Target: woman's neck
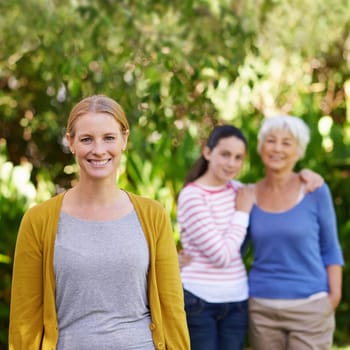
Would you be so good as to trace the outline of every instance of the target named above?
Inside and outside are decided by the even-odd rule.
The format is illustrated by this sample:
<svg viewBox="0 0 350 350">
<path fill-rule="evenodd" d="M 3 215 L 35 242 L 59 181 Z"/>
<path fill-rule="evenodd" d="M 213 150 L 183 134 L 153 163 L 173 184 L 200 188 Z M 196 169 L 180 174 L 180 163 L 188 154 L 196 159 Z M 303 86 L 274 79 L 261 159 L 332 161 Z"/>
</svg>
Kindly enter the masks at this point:
<svg viewBox="0 0 350 350">
<path fill-rule="evenodd" d="M 265 178 L 264 178 L 257 184 L 256 193 L 257 204 L 261 209 L 272 212 L 281 212 L 289 209 L 293 207 L 298 203 L 301 191 L 301 182 L 297 173 L 289 172 L 290 173 L 280 174 L 267 173 Z"/>
<path fill-rule="evenodd" d="M 63 211 L 71 215 L 82 219 L 93 220 L 109 220 L 119 218 L 129 213 L 133 210 L 133 206 L 127 193 L 124 191 L 118 188 L 115 183 L 114 187 L 108 186 L 97 186 L 93 187 L 89 186 L 85 186 L 85 183 L 79 183 L 66 193 L 62 205 L 62 211 Z"/>
<path fill-rule="evenodd" d="M 93 184 L 89 184 L 78 182 L 76 186 L 72 190 L 74 197 L 82 203 L 86 203 L 90 205 L 109 205 L 115 202 L 119 198 L 121 190 L 120 190 L 115 182 L 113 186 L 100 185 L 97 183 Z"/>
<path fill-rule="evenodd" d="M 265 176 L 261 181 L 265 184 L 263 185 L 271 189 L 272 190 L 284 189 L 294 182 L 298 176 L 295 172 L 291 171 L 286 173 L 279 173 L 268 171 Z"/>
</svg>

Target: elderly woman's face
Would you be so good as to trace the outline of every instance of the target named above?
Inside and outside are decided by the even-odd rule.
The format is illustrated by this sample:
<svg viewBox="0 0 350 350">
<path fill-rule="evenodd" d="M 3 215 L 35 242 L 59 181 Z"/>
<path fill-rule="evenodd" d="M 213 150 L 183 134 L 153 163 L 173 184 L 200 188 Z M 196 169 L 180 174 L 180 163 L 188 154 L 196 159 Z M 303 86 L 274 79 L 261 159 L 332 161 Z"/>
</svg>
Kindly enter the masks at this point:
<svg viewBox="0 0 350 350">
<path fill-rule="evenodd" d="M 270 131 L 265 137 L 262 141 L 261 146 L 260 152 L 261 158 L 266 168 L 277 171 L 281 171 L 285 170 L 289 171 L 293 169 L 300 156 L 300 150 L 299 145 L 297 140 L 288 130 L 282 129 L 276 129 Z"/>
</svg>

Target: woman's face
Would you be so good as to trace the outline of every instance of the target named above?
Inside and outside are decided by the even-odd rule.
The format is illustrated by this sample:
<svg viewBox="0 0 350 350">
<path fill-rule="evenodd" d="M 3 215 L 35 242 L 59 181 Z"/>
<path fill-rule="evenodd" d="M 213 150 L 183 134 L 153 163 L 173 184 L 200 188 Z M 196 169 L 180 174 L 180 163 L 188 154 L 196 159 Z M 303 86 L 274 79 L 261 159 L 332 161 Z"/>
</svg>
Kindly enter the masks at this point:
<svg viewBox="0 0 350 350">
<path fill-rule="evenodd" d="M 291 171 L 294 167 L 300 156 L 300 151 L 298 143 L 295 137 L 287 130 L 281 129 L 273 130 L 268 133 L 262 141 L 260 151 L 260 155 L 266 169 L 277 171 Z"/>
<path fill-rule="evenodd" d="M 80 178 L 98 179 L 111 177 L 115 181 L 117 175 L 117 171 L 120 161 L 121 155 L 126 146 L 128 135 L 121 132 L 121 126 L 111 115 L 104 113 L 88 113 L 78 118 L 74 125 L 75 133 L 74 137 L 70 137 L 67 133 L 67 139 L 69 143 L 71 151 L 75 154 L 76 160 L 80 167 Z"/>
<path fill-rule="evenodd" d="M 242 168 L 246 152 L 246 147 L 243 141 L 236 137 L 230 136 L 231 137 L 222 138 L 215 147 L 211 150 L 206 146 L 203 152 L 203 155 L 208 162 L 208 169 L 206 174 L 210 176 L 213 182 L 213 185 L 222 185 L 237 176 Z"/>
</svg>

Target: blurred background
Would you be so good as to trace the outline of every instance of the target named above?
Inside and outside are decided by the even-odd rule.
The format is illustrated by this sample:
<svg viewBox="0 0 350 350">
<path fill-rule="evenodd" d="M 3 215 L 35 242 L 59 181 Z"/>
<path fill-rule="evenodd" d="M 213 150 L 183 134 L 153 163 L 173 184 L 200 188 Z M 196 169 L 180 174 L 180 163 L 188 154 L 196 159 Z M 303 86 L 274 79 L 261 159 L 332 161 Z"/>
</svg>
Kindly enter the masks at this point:
<svg viewBox="0 0 350 350">
<path fill-rule="evenodd" d="M 188 169 L 199 154 L 202 141 L 215 124 L 230 123 L 242 128 L 249 141 L 249 154 L 240 181 L 252 183 L 264 174 L 256 150 L 256 133 L 263 118 L 279 113 L 286 113 L 302 117 L 311 128 L 311 141 L 305 158 L 298 164 L 298 168 L 306 167 L 319 172 L 331 187 L 338 220 L 339 235 L 345 259 L 343 299 L 336 315 L 335 347 L 345 349 L 350 343 L 350 78 L 350 0 L 36 0 L 0 0 L 0 349 L 7 349 L 7 340 L 12 262 L 18 226 L 24 211 L 29 207 L 73 185 L 77 174 L 77 167 L 63 140 L 67 117 L 73 105 L 87 95 L 103 93 L 117 100 L 123 107 L 131 125 L 131 133 L 119 180 L 121 187 L 160 201 L 171 215 L 174 227 L 174 239 L 180 240 L 175 216 L 176 198 Z M 249 255 L 246 260 L 249 268 Z"/>
</svg>

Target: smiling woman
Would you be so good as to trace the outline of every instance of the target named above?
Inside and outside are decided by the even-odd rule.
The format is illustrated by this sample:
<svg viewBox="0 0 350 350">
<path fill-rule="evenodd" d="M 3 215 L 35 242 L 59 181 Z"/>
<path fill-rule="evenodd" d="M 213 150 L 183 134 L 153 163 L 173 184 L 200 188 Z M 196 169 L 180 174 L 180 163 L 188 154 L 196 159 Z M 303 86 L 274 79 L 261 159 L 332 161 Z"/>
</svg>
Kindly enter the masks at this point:
<svg viewBox="0 0 350 350">
<path fill-rule="evenodd" d="M 72 109 L 68 121 L 66 138 L 80 169 L 79 181 L 74 187 L 29 210 L 24 216 L 20 226 L 16 247 L 13 275 L 11 303 L 9 345 L 11 350 L 28 349 L 90 350 L 95 349 L 139 349 L 145 350 L 164 349 L 189 350 L 189 342 L 176 248 L 169 217 L 159 203 L 125 191 L 118 187 L 116 180 L 121 156 L 126 147 L 129 133 L 129 126 L 123 110 L 117 102 L 105 96 L 98 95 L 85 98 Z"/>
<path fill-rule="evenodd" d="M 112 116 L 106 113 L 89 113 L 79 117 L 74 123 L 66 136 L 71 150 L 75 157 L 80 169 L 80 183 L 84 183 L 85 186 L 92 181 L 96 187 L 98 180 L 103 180 L 115 183 L 118 167 L 122 153 L 126 147 L 129 131 L 127 128 L 123 128 L 122 124 Z M 119 191 L 114 185 L 115 190 Z"/>
<path fill-rule="evenodd" d="M 302 119 L 292 116 L 277 116 L 264 120 L 258 136 L 258 150 L 265 168 L 265 177 L 256 184 L 256 202 L 250 214 L 250 223 L 248 232 L 254 247 L 254 258 L 249 275 L 249 329 L 251 342 L 255 350 L 279 349 L 283 350 L 302 349 L 312 349 L 327 350 L 331 349 L 334 327 L 334 312 L 341 299 L 342 272 L 343 258 L 337 235 L 336 218 L 331 195 L 328 186 L 324 184 L 313 192 L 308 193 L 300 177 L 294 170 L 297 161 L 304 155 L 309 139 L 309 129 Z"/>
</svg>

